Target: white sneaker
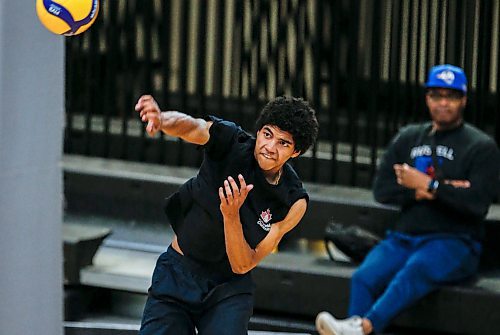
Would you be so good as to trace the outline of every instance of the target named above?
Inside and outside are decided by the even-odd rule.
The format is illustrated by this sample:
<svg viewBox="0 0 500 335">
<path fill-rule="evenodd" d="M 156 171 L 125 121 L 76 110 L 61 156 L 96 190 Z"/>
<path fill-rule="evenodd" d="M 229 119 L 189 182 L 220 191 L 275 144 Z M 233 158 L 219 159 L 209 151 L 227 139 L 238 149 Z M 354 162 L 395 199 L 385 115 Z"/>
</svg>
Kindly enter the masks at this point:
<svg viewBox="0 0 500 335">
<path fill-rule="evenodd" d="M 342 320 L 338 320 L 331 315 L 330 313 L 326 312 L 322 312 L 317 315 L 316 320 L 316 328 L 320 335 L 364 335 L 362 324 L 362 320 L 359 316 L 355 316 Z"/>
</svg>

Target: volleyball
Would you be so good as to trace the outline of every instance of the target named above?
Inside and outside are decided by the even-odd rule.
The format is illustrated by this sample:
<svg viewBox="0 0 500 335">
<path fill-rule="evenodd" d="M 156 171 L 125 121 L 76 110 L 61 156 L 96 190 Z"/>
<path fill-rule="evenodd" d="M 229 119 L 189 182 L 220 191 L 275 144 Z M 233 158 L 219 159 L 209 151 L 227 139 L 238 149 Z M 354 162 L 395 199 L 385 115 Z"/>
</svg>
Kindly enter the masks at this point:
<svg viewBox="0 0 500 335">
<path fill-rule="evenodd" d="M 79 34 L 87 30 L 94 22 L 96 20 L 99 9 L 99 0 L 36 0 L 36 8 L 37 14 L 42 24 L 50 31 L 56 34 L 68 36 L 71 36 Z"/>
</svg>

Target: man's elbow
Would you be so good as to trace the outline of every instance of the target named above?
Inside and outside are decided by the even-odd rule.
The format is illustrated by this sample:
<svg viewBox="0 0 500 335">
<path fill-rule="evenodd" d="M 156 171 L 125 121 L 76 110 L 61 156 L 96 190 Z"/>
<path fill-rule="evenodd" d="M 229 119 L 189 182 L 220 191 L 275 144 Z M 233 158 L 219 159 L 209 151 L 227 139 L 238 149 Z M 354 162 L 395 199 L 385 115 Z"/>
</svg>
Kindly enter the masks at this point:
<svg viewBox="0 0 500 335">
<path fill-rule="evenodd" d="M 236 265 L 232 265 L 231 263 L 231 269 L 233 273 L 242 275 L 247 273 L 251 270 L 252 270 L 254 266 Z"/>
</svg>

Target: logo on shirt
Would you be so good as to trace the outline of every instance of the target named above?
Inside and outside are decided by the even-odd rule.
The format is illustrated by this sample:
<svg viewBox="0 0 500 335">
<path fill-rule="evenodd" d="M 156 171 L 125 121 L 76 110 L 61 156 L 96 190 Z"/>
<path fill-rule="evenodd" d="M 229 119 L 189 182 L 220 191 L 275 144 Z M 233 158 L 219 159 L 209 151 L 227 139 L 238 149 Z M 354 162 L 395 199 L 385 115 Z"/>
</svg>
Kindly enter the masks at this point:
<svg viewBox="0 0 500 335">
<path fill-rule="evenodd" d="M 436 168 L 433 163 L 432 154 L 432 150 L 431 146 L 427 145 L 422 145 L 411 148 L 410 158 L 414 159 L 414 165 L 416 169 L 434 178 L 436 177 Z M 450 161 L 454 161 L 454 153 L 453 149 L 439 144 L 436 148 L 436 163 L 438 167 L 443 165 L 444 158 Z"/>
<path fill-rule="evenodd" d="M 432 154 L 432 150 L 431 146 L 427 145 L 422 145 L 420 146 L 414 147 L 411 149 L 410 156 L 413 159 L 420 156 L 431 156 Z M 436 156 L 445 158 L 448 160 L 453 161 L 454 159 L 454 152 L 453 148 L 450 148 L 446 146 L 441 145 L 437 145 L 436 150 Z"/>
<path fill-rule="evenodd" d="M 269 207 L 266 211 L 262 211 L 260 215 L 260 217 L 257 223 L 260 227 L 266 231 L 269 231 L 271 227 L 271 226 L 270 222 L 272 218 L 272 213 L 271 215 Z"/>
</svg>

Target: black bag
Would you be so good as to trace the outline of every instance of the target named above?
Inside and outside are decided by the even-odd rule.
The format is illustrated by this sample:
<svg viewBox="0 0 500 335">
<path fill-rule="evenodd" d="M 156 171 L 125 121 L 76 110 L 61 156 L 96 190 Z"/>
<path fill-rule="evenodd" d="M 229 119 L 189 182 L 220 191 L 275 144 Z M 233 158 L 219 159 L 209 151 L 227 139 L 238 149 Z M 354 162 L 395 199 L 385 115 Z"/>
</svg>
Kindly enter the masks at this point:
<svg viewBox="0 0 500 335">
<path fill-rule="evenodd" d="M 325 239 L 326 249 L 331 260 L 338 260 L 334 256 L 331 244 L 332 243 L 343 253 L 350 258 L 350 260 L 356 263 L 362 262 L 368 253 L 381 239 L 379 236 L 356 225 L 349 225 L 349 226 L 336 222 L 332 220 L 327 224 L 325 232 Z"/>
</svg>

